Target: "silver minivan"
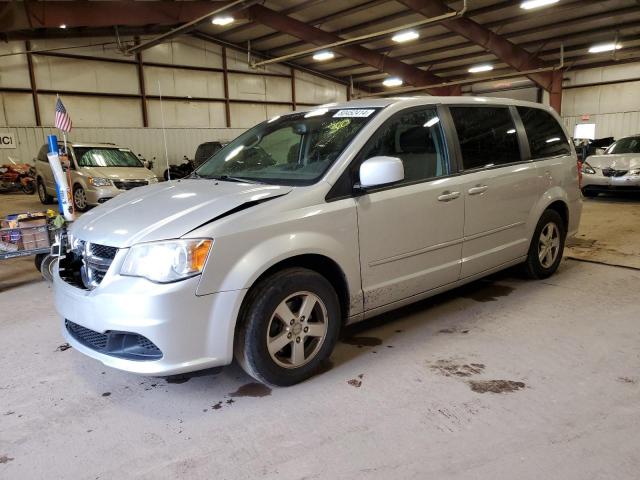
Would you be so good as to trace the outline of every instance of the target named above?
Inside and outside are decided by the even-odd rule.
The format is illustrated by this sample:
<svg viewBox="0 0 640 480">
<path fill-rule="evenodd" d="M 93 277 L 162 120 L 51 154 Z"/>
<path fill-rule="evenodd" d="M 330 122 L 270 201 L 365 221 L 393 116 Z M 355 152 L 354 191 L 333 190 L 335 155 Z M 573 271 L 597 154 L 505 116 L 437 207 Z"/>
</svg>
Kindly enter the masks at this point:
<svg viewBox="0 0 640 480">
<path fill-rule="evenodd" d="M 157 178 L 130 149 L 112 144 L 92 143 L 82 143 L 68 142 L 67 158 L 70 169 L 71 185 L 74 208 L 78 211 L 84 212 L 88 207 L 100 204 L 129 189 L 158 182 Z M 47 157 L 48 147 L 45 143 L 41 148 L 35 160 L 36 168 L 36 183 L 38 193 L 41 203 L 46 204 L 52 203 L 56 190 L 55 182 L 52 170 Z"/>
<path fill-rule="evenodd" d="M 556 114 L 547 107 L 527 102 L 471 97 L 418 97 L 365 100 L 326 105 L 273 118 L 245 132 L 210 158 L 188 178 L 132 190 L 85 214 L 72 226 L 54 279 L 55 299 L 65 337 L 75 349 L 115 368 L 146 375 L 169 375 L 229 364 L 234 356 L 250 376 L 268 384 L 288 386 L 312 376 L 337 343 L 341 327 L 411 303 L 518 264 L 530 278 L 545 278 L 557 271 L 567 236 L 577 232 L 581 211 L 576 154 Z"/>
</svg>

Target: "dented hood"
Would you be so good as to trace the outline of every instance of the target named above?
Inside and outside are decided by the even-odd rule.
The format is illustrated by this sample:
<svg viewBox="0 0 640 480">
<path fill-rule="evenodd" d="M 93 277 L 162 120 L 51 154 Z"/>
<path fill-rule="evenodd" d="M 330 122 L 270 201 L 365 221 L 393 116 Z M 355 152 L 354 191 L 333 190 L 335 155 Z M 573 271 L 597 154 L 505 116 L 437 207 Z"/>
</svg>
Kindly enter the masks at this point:
<svg viewBox="0 0 640 480">
<path fill-rule="evenodd" d="M 234 209 L 238 209 L 243 205 L 266 200 L 289 193 L 293 187 L 229 182 L 203 179 L 166 182 L 130 190 L 87 212 L 74 222 L 70 231 L 73 236 L 90 242 L 122 248 L 130 246 L 136 243 L 179 238 L 196 228 Z"/>
<path fill-rule="evenodd" d="M 628 154 L 618 154 L 596 155 L 591 156 L 586 159 L 586 162 L 593 167 L 601 169 L 611 168 L 615 170 L 628 170 L 638 168 L 640 168 L 640 154 L 636 153 L 630 153 Z"/>
</svg>

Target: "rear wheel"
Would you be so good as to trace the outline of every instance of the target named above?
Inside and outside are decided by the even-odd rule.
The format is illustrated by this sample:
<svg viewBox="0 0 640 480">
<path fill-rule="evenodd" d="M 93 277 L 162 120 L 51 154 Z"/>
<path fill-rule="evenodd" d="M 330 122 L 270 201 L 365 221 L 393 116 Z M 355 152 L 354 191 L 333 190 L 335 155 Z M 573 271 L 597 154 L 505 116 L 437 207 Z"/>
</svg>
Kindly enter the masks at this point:
<svg viewBox="0 0 640 480">
<path fill-rule="evenodd" d="M 290 268 L 271 275 L 251 289 L 243 306 L 235 342 L 235 357 L 246 372 L 261 382 L 279 386 L 288 386 L 301 382 L 314 374 L 323 360 L 329 357 L 337 340 L 341 322 L 340 308 L 337 294 L 327 279 L 315 272 L 304 268 Z"/>
<path fill-rule="evenodd" d="M 557 269 L 561 261 L 565 243 L 566 235 L 566 230 L 562 217 L 555 210 L 546 210 L 542 215 L 535 230 L 528 254 L 527 260 L 524 264 L 524 270 L 526 275 L 531 278 L 538 279 L 546 278 L 552 275 Z"/>
<path fill-rule="evenodd" d="M 43 181 L 39 178 L 37 181 L 37 190 L 39 198 L 42 204 L 51 204 L 53 201 L 53 197 L 47 193 L 46 188 Z"/>
<path fill-rule="evenodd" d="M 26 194 L 31 195 L 35 193 L 36 189 L 33 179 L 29 179 L 23 183 L 22 184 L 22 191 Z"/>
</svg>

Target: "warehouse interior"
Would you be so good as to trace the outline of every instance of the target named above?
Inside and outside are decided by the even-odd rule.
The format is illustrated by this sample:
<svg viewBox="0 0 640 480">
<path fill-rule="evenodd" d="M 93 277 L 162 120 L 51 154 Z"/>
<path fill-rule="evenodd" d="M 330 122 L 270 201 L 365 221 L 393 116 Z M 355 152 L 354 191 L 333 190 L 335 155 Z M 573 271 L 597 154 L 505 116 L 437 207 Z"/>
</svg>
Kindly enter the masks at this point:
<svg viewBox="0 0 640 480">
<path fill-rule="evenodd" d="M 216 478 L 319 479 L 490 478 L 635 479 L 640 468 L 640 371 L 637 284 L 640 266 L 640 7 L 638 0 L 191 0 L 39 1 L 4 2 L 0 7 L 0 261 L 0 478 Z M 259 382 L 239 363 L 168 375 L 137 374 L 113 368 L 82 354 L 63 336 L 64 320 L 55 309 L 55 256 L 44 274 L 35 267 L 59 240 L 53 233 L 31 253 L 11 239 L 29 213 L 41 227 L 58 215 L 59 184 L 47 187 L 41 168 L 51 150 L 49 135 L 77 149 L 98 145 L 125 151 L 145 164 L 159 189 L 189 175 L 215 153 L 198 158 L 205 144 L 223 148 L 258 124 L 266 126 L 296 111 L 311 116 L 332 108 L 375 108 L 383 100 L 415 98 L 459 97 L 461 102 L 533 102 L 556 114 L 572 144 L 571 167 L 580 178 L 581 221 L 574 238 L 568 238 L 556 275 L 535 281 L 524 279 L 517 267 L 502 269 L 464 285 L 341 328 L 334 352 L 304 382 L 285 388 Z M 75 186 L 69 185 L 73 223 L 101 217 L 119 198 L 77 201 Z M 588 187 L 593 166 L 629 180 L 623 187 Z M 625 141 L 634 146 L 626 154 L 627 167 L 602 166 Z M 204 222 L 232 222 L 245 203 Z M 157 293 L 150 287 L 135 292 L 148 303 Z M 260 224 L 271 203 L 267 202 L 249 223 Z M 192 329 L 194 312 L 184 311 L 184 330 Z M 189 214 L 187 207 L 172 215 L 162 204 L 167 210 L 165 222 Z M 70 130 L 60 129 L 60 101 Z M 416 221 L 401 211 L 395 212 L 406 224 Z M 436 231 L 445 218 L 428 219 Z M 252 205 L 262 202 L 258 195 L 246 199 Z M 137 187 L 125 194 L 135 202 Z"/>
</svg>

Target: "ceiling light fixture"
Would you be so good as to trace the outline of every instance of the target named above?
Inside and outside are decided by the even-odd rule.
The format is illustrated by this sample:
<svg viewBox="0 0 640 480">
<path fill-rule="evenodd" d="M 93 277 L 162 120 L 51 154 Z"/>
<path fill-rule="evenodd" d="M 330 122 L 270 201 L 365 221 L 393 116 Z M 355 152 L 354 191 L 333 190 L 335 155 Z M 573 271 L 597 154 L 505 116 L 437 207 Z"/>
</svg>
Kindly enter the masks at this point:
<svg viewBox="0 0 640 480">
<path fill-rule="evenodd" d="M 491 65 L 480 65 L 472 67 L 467 70 L 471 73 L 478 73 L 491 71 L 495 68 Z"/>
<path fill-rule="evenodd" d="M 400 32 L 396 34 L 392 37 L 392 40 L 398 43 L 403 43 L 414 40 L 420 37 L 419 33 L 414 30 L 410 30 L 408 31 Z"/>
<path fill-rule="evenodd" d="M 399 78 L 395 77 L 390 77 L 392 78 L 388 78 L 383 81 L 383 85 L 387 87 L 394 87 L 403 85 L 403 80 Z"/>
<path fill-rule="evenodd" d="M 323 61 L 330 60 L 334 58 L 335 58 L 335 54 L 333 52 L 329 51 L 322 51 L 318 52 L 313 55 L 313 59 L 317 61 Z"/>
<path fill-rule="evenodd" d="M 68 28 L 67 27 L 66 24 L 61 24 L 59 27 L 59 28 L 64 29 Z"/>
<path fill-rule="evenodd" d="M 236 20 L 231 16 L 227 15 L 225 16 L 218 16 L 214 17 L 211 21 L 212 24 L 220 26 L 225 26 L 230 24 L 234 22 Z"/>
<path fill-rule="evenodd" d="M 600 53 L 618 50 L 622 48 L 623 47 L 619 44 L 615 43 L 606 43 L 608 44 L 603 44 L 595 45 L 589 48 L 589 53 Z"/>
<path fill-rule="evenodd" d="M 527 10 L 535 9 L 538 8 L 554 4 L 558 2 L 560 0 L 526 0 L 528 1 L 523 1 L 521 4 L 521 8 Z"/>
</svg>

